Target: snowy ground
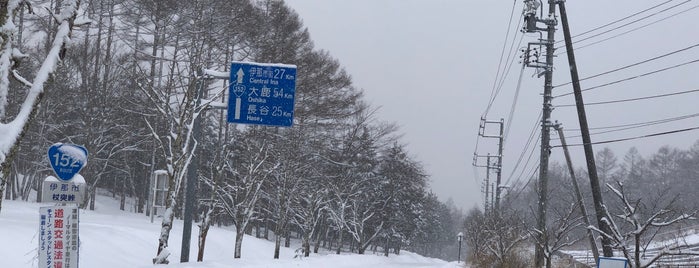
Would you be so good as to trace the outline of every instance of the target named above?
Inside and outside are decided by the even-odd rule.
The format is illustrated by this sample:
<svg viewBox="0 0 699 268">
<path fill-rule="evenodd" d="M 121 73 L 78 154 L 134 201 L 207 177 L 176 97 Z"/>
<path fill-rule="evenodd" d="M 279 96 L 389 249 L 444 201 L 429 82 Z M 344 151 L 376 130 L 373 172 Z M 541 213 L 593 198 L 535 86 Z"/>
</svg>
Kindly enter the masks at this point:
<svg viewBox="0 0 699 268">
<path fill-rule="evenodd" d="M 449 268 L 464 267 L 454 262 L 449 263 L 438 259 L 428 258 L 405 251 L 399 256 L 393 255 L 387 258 L 381 255 L 360 255 L 345 253 L 338 255 L 326 253 L 322 254 L 312 254 L 309 258 L 295 259 L 294 247 L 288 248 L 282 247 L 280 260 L 273 260 L 273 242 L 246 236 L 243 242 L 242 259 L 233 259 L 233 247 L 235 235 L 234 231 L 212 227 L 208 235 L 204 262 L 179 264 L 182 229 L 182 222 L 177 220 L 170 237 L 170 246 L 172 253 L 169 267 L 217 268 L 222 267 L 346 267 L 422 267 Z M 109 198 L 99 196 L 96 211 L 80 211 L 80 267 L 120 268 L 129 267 L 153 267 L 151 261 L 157 248 L 157 238 L 160 228 L 158 219 L 151 224 L 149 218 L 141 214 L 119 211 L 117 204 Z M 39 206 L 51 205 L 4 200 L 0 214 L 0 267 L 38 267 L 37 254 L 39 223 Z M 190 260 L 196 260 L 197 240 L 192 238 Z M 195 225 L 192 232 L 195 239 L 198 230 Z"/>
</svg>

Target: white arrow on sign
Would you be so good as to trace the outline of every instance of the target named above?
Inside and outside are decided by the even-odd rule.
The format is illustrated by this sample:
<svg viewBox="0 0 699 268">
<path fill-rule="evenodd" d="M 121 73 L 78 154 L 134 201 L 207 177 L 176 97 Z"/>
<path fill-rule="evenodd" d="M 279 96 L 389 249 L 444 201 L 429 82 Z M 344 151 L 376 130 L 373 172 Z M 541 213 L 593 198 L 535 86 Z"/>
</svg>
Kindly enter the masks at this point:
<svg viewBox="0 0 699 268">
<path fill-rule="evenodd" d="M 239 84 L 243 83 L 244 72 L 241 67 L 237 72 L 237 83 Z"/>
</svg>

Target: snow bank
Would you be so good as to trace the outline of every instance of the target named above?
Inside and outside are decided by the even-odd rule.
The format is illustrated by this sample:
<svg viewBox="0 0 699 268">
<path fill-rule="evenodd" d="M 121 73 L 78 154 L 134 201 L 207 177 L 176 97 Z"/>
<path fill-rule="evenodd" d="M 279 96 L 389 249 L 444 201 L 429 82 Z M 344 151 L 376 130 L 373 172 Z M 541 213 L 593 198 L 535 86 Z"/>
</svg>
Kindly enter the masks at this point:
<svg viewBox="0 0 699 268">
<path fill-rule="evenodd" d="M 281 249 L 280 259 L 273 260 L 273 242 L 252 237 L 246 237 L 243 244 L 242 259 L 233 259 L 233 251 L 235 232 L 229 229 L 212 227 L 208 235 L 204 262 L 196 264 L 197 238 L 192 239 L 190 257 L 191 263 L 179 263 L 181 243 L 182 221 L 175 221 L 170 239 L 170 267 L 183 268 L 187 267 L 206 268 L 241 267 L 249 268 L 264 267 L 334 267 L 342 268 L 357 267 L 428 267 L 443 268 L 462 267 L 453 262 L 449 263 L 438 259 L 428 258 L 405 251 L 399 256 L 359 255 L 346 253 L 341 256 L 329 253 L 313 254 L 309 258 L 295 259 L 294 247 Z M 156 253 L 160 222 L 150 223 L 150 219 L 143 214 L 118 211 L 118 200 L 98 195 L 96 212 L 81 210 L 80 219 L 80 267 L 116 268 L 131 267 L 153 267 L 151 262 Z M 0 236 L 3 242 L 0 246 L 0 267 L 37 267 L 37 253 L 40 204 L 5 200 L 0 218 Z M 195 225 L 192 234 L 196 236 L 197 230 Z"/>
</svg>

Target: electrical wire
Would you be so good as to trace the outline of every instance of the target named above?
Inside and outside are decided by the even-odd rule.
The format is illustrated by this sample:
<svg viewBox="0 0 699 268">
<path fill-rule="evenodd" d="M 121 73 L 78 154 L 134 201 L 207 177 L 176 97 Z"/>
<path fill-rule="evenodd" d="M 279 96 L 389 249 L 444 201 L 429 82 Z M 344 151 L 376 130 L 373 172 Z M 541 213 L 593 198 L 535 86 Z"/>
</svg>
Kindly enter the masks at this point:
<svg viewBox="0 0 699 268">
<path fill-rule="evenodd" d="M 658 56 L 651 58 L 638 62 L 621 67 L 608 71 L 597 74 L 580 79 L 578 81 L 583 81 L 594 78 L 609 74 L 626 69 L 643 64 L 663 58 L 682 52 L 689 50 L 693 48 L 699 47 L 699 43 L 680 49 Z M 555 88 L 567 85 L 572 84 L 572 82 L 568 82 L 562 84 L 556 85 L 552 88 Z"/>
<path fill-rule="evenodd" d="M 515 49 L 515 43 L 517 32 L 512 41 L 510 48 L 510 53 L 508 53 L 508 57 L 506 61 L 507 63 L 505 69 L 506 70 L 503 74 L 498 84 L 497 90 L 494 98 L 497 98 L 503 87 L 506 80 L 511 73 L 511 69 L 517 57 L 513 56 L 519 51 Z M 517 47 L 521 47 L 522 43 L 524 39 L 524 34 L 522 34 L 519 39 Z M 521 25 L 521 21 L 523 21 L 522 17 L 520 17 L 520 24 L 516 25 L 518 29 Z"/>
<path fill-rule="evenodd" d="M 487 115 L 495 99 L 496 95 L 496 90 L 499 78 L 504 56 L 505 56 L 505 51 L 509 39 L 512 22 L 514 15 L 517 0 L 514 0 L 513 3 L 511 12 L 506 33 L 499 61 L 498 67 L 495 78 L 493 83 L 493 87 L 491 91 L 491 95 L 489 99 L 489 102 L 483 115 Z"/>
<path fill-rule="evenodd" d="M 647 27 L 666 20 L 677 16 L 695 9 L 699 7 L 699 5 L 695 6 L 679 12 L 663 18 L 649 23 L 632 29 L 626 31 L 600 40 L 584 45 L 577 47 L 575 51 L 578 51 L 597 44 L 602 43 L 609 40 L 617 38 L 636 31 Z M 562 53 L 557 53 L 556 56 L 560 55 Z"/>
<path fill-rule="evenodd" d="M 625 17 L 597 27 L 578 34 L 572 36 L 571 38 L 576 38 L 601 29 L 631 18 L 646 12 L 671 2 L 675 0 L 669 0 L 659 4 L 643 10 L 630 15 Z M 560 40 L 554 43 L 560 43 L 564 40 Z"/>
<path fill-rule="evenodd" d="M 535 177 L 535 175 L 539 170 L 540 166 L 541 165 L 537 164 L 532 171 L 527 181 L 517 192 L 511 200 L 515 200 L 518 199 L 521 194 L 525 191 L 527 187 Z"/>
<path fill-rule="evenodd" d="M 515 93 L 511 107 L 508 117 L 504 135 L 503 138 L 503 147 L 506 145 L 511 127 L 512 121 L 513 123 L 514 114 L 517 104 L 522 83 L 522 80 L 524 72 L 526 65 L 522 62 L 522 67 L 519 76 Z"/>
<path fill-rule="evenodd" d="M 656 120 L 636 123 L 627 124 L 612 126 L 598 127 L 594 127 L 588 129 L 590 130 L 596 130 L 613 129 L 631 127 L 641 127 L 660 124 L 670 122 L 687 119 L 697 117 L 699 116 L 699 113 L 687 115 L 675 117 Z M 564 129 L 565 132 L 580 131 L 580 129 Z"/>
<path fill-rule="evenodd" d="M 533 126 L 527 141 L 519 156 L 517 161 L 515 165 L 507 179 L 505 185 L 509 184 L 513 178 L 522 161 L 529 150 L 529 146 L 531 145 L 538 133 L 540 138 L 540 133 L 536 131 L 539 129 L 539 127 L 542 113 L 541 110 Z M 534 152 L 539 141 L 539 139 L 537 138 L 532 148 L 533 148 L 529 155 L 527 162 L 527 164 L 530 158 L 531 160 L 531 156 Z M 526 163 L 523 169 L 524 171 L 526 168 Z"/>
<path fill-rule="evenodd" d="M 690 2 L 693 0 L 687 0 L 685 1 L 680 3 L 672 6 L 651 14 L 632 21 L 602 32 L 594 35 L 577 40 L 573 41 L 572 43 L 574 44 L 588 40 L 596 37 L 622 28 L 633 24 L 638 22 L 652 17 L 668 11 L 675 8 Z M 564 47 L 565 46 L 555 47 L 556 50 Z"/>
<path fill-rule="evenodd" d="M 574 43 L 586 41 L 598 36 L 606 34 L 639 22 L 681 6 L 692 1 L 687 0 L 680 3 L 643 17 L 613 28 L 591 36 L 577 40 Z M 674 0 L 669 0 L 659 4 L 606 24 L 573 36 L 575 38 L 591 33 L 629 19 L 672 2 Z M 687 62 L 654 71 L 585 89 L 582 91 L 588 91 L 594 89 L 608 86 L 665 71 L 687 65 L 699 61 L 699 59 Z M 650 96 L 618 100 L 592 103 L 585 104 L 587 105 L 597 105 L 624 102 L 643 100 L 698 92 L 699 89 Z M 640 62 L 629 65 L 582 79 L 580 81 L 594 78 L 612 73 L 639 65 L 675 54 L 698 46 L 699 44 L 695 45 Z M 601 144 L 666 135 L 699 129 L 698 127 L 663 132 L 634 137 L 591 143 L 592 144 Z M 640 29 L 676 16 L 699 7 L 695 6 L 672 15 L 612 37 L 583 46 L 587 47 Z M 507 185 L 514 176 L 529 148 L 534 132 L 532 130 L 532 134 L 509 177 Z M 536 173 L 539 169 L 539 165 L 535 165 L 527 174 L 530 174 L 529 178 L 525 184 L 518 190 L 514 198 L 517 199 L 521 193 L 525 191 L 530 182 L 534 179 Z M 540 142 L 537 140 L 526 161 L 518 177 L 517 181 L 524 176 L 530 161 L 536 150 L 536 145 Z M 629 124 L 629 127 L 633 128 L 670 122 L 670 118 L 643 123 Z M 678 120 L 699 116 L 699 114 L 673 118 Z M 572 93 L 562 94 L 553 98 L 564 96 L 571 95 Z M 571 84 L 570 82 L 553 87 L 559 87 Z M 559 105 L 558 107 L 566 107 L 575 105 Z M 580 146 L 584 144 L 567 145 L 570 146 Z M 500 89 L 499 87 L 495 95 L 496 96 Z M 493 98 L 488 108 L 492 105 Z M 509 113 L 512 115 L 513 108 Z M 562 147 L 560 145 L 551 147 Z"/>
<path fill-rule="evenodd" d="M 525 164 L 515 181 L 517 181 L 521 180 L 525 173 L 528 166 L 531 161 L 532 158 L 535 154 L 537 147 L 538 144 L 539 146 L 539 139 L 537 139 L 537 140 L 534 144 L 526 162 L 525 163 Z M 540 161 L 535 161 L 536 163 L 540 163 Z M 508 183 L 505 184 L 508 185 L 509 185 L 509 180 L 508 178 Z M 540 135 L 537 136 L 540 137 Z"/>
<path fill-rule="evenodd" d="M 596 102 L 585 103 L 585 106 L 601 105 L 618 103 L 635 101 L 652 99 L 679 95 L 699 92 L 699 89 L 695 89 L 691 90 L 670 93 L 641 97 L 631 98 L 615 100 L 608 101 Z M 575 107 L 577 104 L 565 104 L 563 105 L 555 105 L 554 107 L 558 108 L 563 107 Z"/>
<path fill-rule="evenodd" d="M 599 85 L 587 88 L 580 91 L 583 92 L 604 87 L 620 83 L 655 74 L 677 68 L 694 63 L 699 62 L 699 59 L 695 59 L 690 61 L 663 68 L 649 72 L 634 76 L 630 77 Z M 554 96 L 552 97 L 555 98 L 566 96 L 574 94 L 573 92 L 562 94 Z"/>
<path fill-rule="evenodd" d="M 621 142 L 626 141 L 653 137 L 666 135 L 673 134 L 690 131 L 695 130 L 699 130 L 699 127 L 691 127 L 693 128 L 688 128 L 675 130 L 656 133 L 645 135 L 626 138 L 617 139 L 590 143 L 590 145 L 604 144 Z M 580 146 L 586 145 L 583 143 L 579 143 L 581 144 L 568 144 L 567 147 Z M 553 147 L 551 148 L 558 147 L 562 147 L 562 145 L 555 145 L 550 147 Z"/>
<path fill-rule="evenodd" d="M 515 48 L 516 37 L 518 32 L 517 30 L 512 38 L 507 59 L 505 59 L 505 68 L 502 68 L 503 60 L 509 38 L 517 0 L 513 0 L 512 8 L 504 41 L 495 78 L 493 84 L 493 89 L 492 89 L 488 104 L 481 118 L 485 118 L 489 112 L 495 100 L 503 88 L 504 82 L 510 74 L 511 68 L 516 58 L 515 56 L 517 51 Z M 477 169 L 477 161 L 476 157 L 480 140 L 480 135 L 478 135 L 474 152 L 474 161 L 473 166 L 474 178 L 478 184 L 481 180 Z M 521 45 L 524 35 L 521 35 L 517 48 Z M 522 22 L 521 15 L 516 28 L 520 27 Z"/>
<path fill-rule="evenodd" d="M 498 87 L 500 75 L 502 69 L 502 65 L 506 49 L 510 34 L 512 23 L 512 19 L 514 18 L 514 14 L 517 1 L 515 0 L 513 2 L 512 8 L 504 41 L 496 74 L 493 84 L 493 87 L 489 98 L 489 102 L 481 118 L 485 118 L 486 117 L 496 98 L 499 93 L 501 87 L 502 86 Z M 477 155 L 480 139 L 480 135 L 477 135 L 477 137 L 474 151 L 474 155 Z M 508 62 L 511 54 L 512 53 L 508 53 Z M 474 168 L 476 164 L 476 160 L 474 158 Z M 513 42 L 510 49 L 512 49 L 512 45 L 514 44 L 514 37 Z"/>
<path fill-rule="evenodd" d="M 590 130 L 604 130 L 597 132 L 589 134 L 591 135 L 597 135 L 615 132 L 625 131 L 626 130 L 658 125 L 677 121 L 699 117 L 699 113 L 695 113 L 697 114 L 693 114 L 676 117 L 664 119 L 645 122 L 612 126 L 604 127 L 590 128 Z M 564 131 L 578 131 L 581 129 L 564 129 Z M 581 137 L 581 135 L 569 136 L 571 138 Z"/>
</svg>

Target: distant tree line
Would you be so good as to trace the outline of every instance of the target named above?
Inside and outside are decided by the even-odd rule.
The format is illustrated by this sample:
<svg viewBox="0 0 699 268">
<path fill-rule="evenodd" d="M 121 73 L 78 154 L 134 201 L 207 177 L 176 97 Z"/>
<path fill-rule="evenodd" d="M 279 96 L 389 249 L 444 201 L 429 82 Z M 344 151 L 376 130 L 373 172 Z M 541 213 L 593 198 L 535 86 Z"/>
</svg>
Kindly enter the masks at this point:
<svg viewBox="0 0 699 268">
<path fill-rule="evenodd" d="M 182 216 L 184 183 L 188 170 L 195 165 L 198 171 L 197 185 L 199 234 L 204 238 L 211 225 L 234 225 L 238 233 L 234 256 L 239 259 L 244 232 L 276 241 L 276 258 L 281 245 L 289 247 L 291 237 L 299 238 L 305 255 L 322 247 L 335 251 L 398 253 L 404 249 L 440 258 L 455 259 L 457 227 L 463 216 L 453 203 L 442 203 L 428 188 L 429 176 L 402 143 L 398 127 L 377 117 L 375 108 L 365 102 L 362 91 L 354 86 L 350 76 L 329 52 L 317 49 L 298 15 L 280 0 L 82 0 L 77 20 L 90 23 L 76 24 L 59 67 L 47 82 L 43 100 L 35 112 L 36 117 L 23 137 L 3 185 L 6 199 L 30 200 L 46 176 L 52 175 L 44 153 L 55 141 L 84 145 L 89 151 L 89 162 L 81 173 L 86 179 L 89 194 L 82 207 L 94 210 L 97 188 L 105 189 L 120 200 L 120 209 L 144 213 L 151 190 L 149 182 L 155 170 L 166 170 L 168 177 L 168 192 L 162 226 L 155 262 L 167 263 L 169 233 L 174 219 Z M 212 102 L 227 102 L 227 81 L 204 78 L 202 70 L 227 71 L 233 60 L 293 64 L 298 66 L 294 126 L 290 128 L 230 125 L 226 122 L 225 111 L 210 108 Z M 39 2 L 27 1 L 8 16 L 16 26 L 15 47 L 27 55 L 9 70 L 30 78 L 50 49 L 57 32 L 57 23 L 51 13 L 58 14 L 73 1 L 53 0 Z M 25 96 L 26 84 L 16 78 L 11 78 L 8 112 L 16 112 Z M 200 258 L 204 257 L 205 239 L 200 239 Z M 194 124 L 200 124 L 200 136 L 195 136 Z M 127 208 L 127 199 L 137 200 L 132 208 Z"/>
<path fill-rule="evenodd" d="M 651 242 L 678 236 L 680 230 L 697 225 L 695 218 L 699 205 L 696 194 L 699 189 L 699 140 L 687 150 L 664 146 L 649 156 L 642 156 L 634 146 L 620 158 L 609 148 L 598 149 L 595 157 L 606 210 L 606 222 L 612 226 L 612 233 L 606 234 L 596 228 L 592 228 L 597 245 L 601 249 L 599 238 L 604 235 L 610 238 L 615 252 L 628 259 L 630 267 L 646 267 L 656 261 L 645 255 L 653 249 Z M 511 188 L 510 192 L 506 194 L 504 204 L 499 214 L 485 214 L 477 209 L 468 212 L 464 224 L 466 231 L 466 240 L 470 246 L 469 256 L 476 265 L 495 265 L 499 267 L 527 267 L 532 257 L 529 250 L 535 246 L 544 246 L 549 264 L 552 256 L 562 249 L 590 249 L 591 245 L 587 235 L 588 226 L 584 221 L 576 196 L 568 168 L 563 164 L 552 162 L 549 172 L 549 189 L 547 227 L 547 241 L 536 241 L 536 205 L 538 201 L 537 177 L 527 178 Z M 591 225 L 597 226 L 586 169 L 577 168 L 575 172 L 583 197 Z M 678 247 L 661 251 L 662 256 L 681 255 L 694 255 L 699 254 L 682 247 L 680 242 Z M 663 233 L 674 233 L 670 237 Z"/>
</svg>

